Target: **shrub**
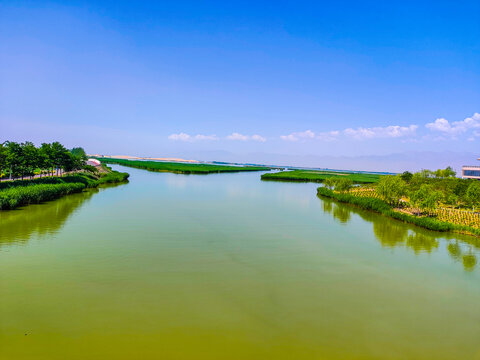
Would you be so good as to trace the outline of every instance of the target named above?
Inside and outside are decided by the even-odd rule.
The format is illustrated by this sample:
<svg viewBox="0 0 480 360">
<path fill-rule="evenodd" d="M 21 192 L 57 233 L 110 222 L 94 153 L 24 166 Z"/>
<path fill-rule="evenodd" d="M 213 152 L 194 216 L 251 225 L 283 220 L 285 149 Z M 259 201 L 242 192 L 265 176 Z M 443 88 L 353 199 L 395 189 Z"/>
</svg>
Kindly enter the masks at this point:
<svg viewBox="0 0 480 360">
<path fill-rule="evenodd" d="M 43 202 L 44 201 L 52 200 L 71 193 L 80 192 L 85 188 L 85 185 L 81 183 L 63 183 L 61 184 L 45 184 L 17 187 L 4 190 L 0 192 L 0 210 L 13 209 L 20 206 L 25 205 Z"/>
<path fill-rule="evenodd" d="M 338 178 L 340 179 L 336 179 L 334 184 L 335 188 L 336 191 L 345 192 L 351 189 L 353 182 L 351 179 L 345 178 Z"/>
</svg>

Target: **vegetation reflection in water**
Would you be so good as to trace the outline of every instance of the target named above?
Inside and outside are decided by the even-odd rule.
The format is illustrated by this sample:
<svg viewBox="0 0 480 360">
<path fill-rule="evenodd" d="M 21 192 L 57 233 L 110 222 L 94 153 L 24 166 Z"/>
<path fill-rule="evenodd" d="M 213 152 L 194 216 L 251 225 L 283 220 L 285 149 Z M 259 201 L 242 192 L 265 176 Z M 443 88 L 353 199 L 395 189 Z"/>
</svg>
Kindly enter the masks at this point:
<svg viewBox="0 0 480 360">
<path fill-rule="evenodd" d="M 124 184 L 105 184 L 98 188 L 89 188 L 80 193 L 72 194 L 53 201 L 48 201 L 41 204 L 35 204 L 9 211 L 0 211 L 0 251 L 2 246 L 23 243 L 29 240 L 32 236 L 45 237 L 57 233 L 62 227 L 70 216 L 89 200 L 94 194 L 112 187 L 121 186 Z"/>
<path fill-rule="evenodd" d="M 473 271 L 477 264 L 477 259 L 480 254 L 480 239 L 470 236 L 463 236 L 447 234 L 440 236 L 435 232 L 427 230 L 397 221 L 369 211 L 363 210 L 351 205 L 336 202 L 325 197 L 321 197 L 324 212 L 330 214 L 338 221 L 343 224 L 347 224 L 350 221 L 352 214 L 357 214 L 364 220 L 372 223 L 375 236 L 382 246 L 387 248 L 402 247 L 413 250 L 416 255 L 423 253 L 431 253 L 438 250 L 441 242 L 445 243 L 446 248 L 451 258 L 456 262 L 461 262 L 466 271 Z"/>
</svg>

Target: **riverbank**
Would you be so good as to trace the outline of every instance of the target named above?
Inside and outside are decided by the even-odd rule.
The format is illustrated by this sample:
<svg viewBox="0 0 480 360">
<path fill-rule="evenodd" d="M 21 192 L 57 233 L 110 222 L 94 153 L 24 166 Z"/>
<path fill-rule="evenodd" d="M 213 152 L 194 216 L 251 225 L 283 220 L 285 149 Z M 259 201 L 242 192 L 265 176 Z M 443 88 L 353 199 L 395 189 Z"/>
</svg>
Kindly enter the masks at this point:
<svg viewBox="0 0 480 360">
<path fill-rule="evenodd" d="M 283 171 L 275 173 L 268 173 L 261 176 L 262 180 L 291 181 L 298 182 L 315 182 L 320 183 L 329 178 L 333 178 L 337 179 L 344 178 L 351 180 L 353 183 L 360 184 L 375 183 L 379 181 L 381 175 L 365 173 L 357 173 L 324 171 L 310 170 L 292 170 L 288 171 Z"/>
<path fill-rule="evenodd" d="M 171 162 L 147 161 L 131 160 L 107 158 L 97 158 L 104 164 L 114 164 L 157 172 L 169 172 L 181 174 L 199 174 L 222 173 L 232 172 L 255 171 L 267 171 L 271 169 L 267 167 L 247 166 L 230 166 L 206 164 L 183 163 Z"/>
<path fill-rule="evenodd" d="M 93 188 L 104 184 L 126 182 L 130 174 L 118 172 L 104 167 L 104 171 L 94 174 L 85 172 L 72 175 L 57 177 L 46 177 L 29 180 L 20 180 L 0 183 L 0 210 L 12 210 L 21 206 L 39 203 L 56 199 L 69 194 L 81 192 L 86 188 Z"/>
<path fill-rule="evenodd" d="M 427 229 L 444 232 L 448 231 L 458 233 L 476 236 L 480 236 L 480 230 L 469 226 L 455 224 L 438 220 L 434 218 L 426 216 L 417 216 L 408 214 L 400 211 L 394 208 L 379 198 L 365 197 L 360 197 L 345 193 L 336 192 L 324 187 L 319 187 L 317 190 L 317 195 L 333 199 L 340 202 L 354 205 L 364 209 L 373 211 L 381 214 L 404 222 L 413 224 Z"/>
</svg>

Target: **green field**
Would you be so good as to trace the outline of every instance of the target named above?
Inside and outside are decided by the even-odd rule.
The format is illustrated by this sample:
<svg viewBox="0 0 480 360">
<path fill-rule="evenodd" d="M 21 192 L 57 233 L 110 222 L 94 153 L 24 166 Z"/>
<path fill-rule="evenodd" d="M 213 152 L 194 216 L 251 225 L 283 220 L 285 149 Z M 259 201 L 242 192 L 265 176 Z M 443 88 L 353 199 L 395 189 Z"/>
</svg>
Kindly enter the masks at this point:
<svg viewBox="0 0 480 360">
<path fill-rule="evenodd" d="M 98 158 L 101 162 L 109 164 L 115 164 L 152 171 L 163 172 L 170 172 L 184 174 L 202 174 L 217 173 L 230 172 L 253 171 L 264 171 L 271 169 L 266 167 L 242 166 L 212 165 L 208 164 L 188 163 L 169 162 L 149 161 L 127 160 L 123 159 L 103 158 Z"/>
<path fill-rule="evenodd" d="M 353 183 L 375 183 L 379 181 L 380 175 L 376 174 L 358 173 L 344 173 L 327 171 L 305 170 L 293 170 L 291 171 L 285 171 L 274 173 L 268 173 L 261 176 L 261 180 L 293 181 L 304 182 L 322 182 L 328 178 L 347 178 L 353 181 Z"/>
</svg>

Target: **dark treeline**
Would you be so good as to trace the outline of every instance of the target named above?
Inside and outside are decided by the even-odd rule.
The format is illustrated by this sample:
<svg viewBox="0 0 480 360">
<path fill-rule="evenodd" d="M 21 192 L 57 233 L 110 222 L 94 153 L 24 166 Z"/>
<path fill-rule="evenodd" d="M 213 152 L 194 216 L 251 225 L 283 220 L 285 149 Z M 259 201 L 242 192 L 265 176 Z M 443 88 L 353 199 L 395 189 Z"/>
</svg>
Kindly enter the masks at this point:
<svg viewBox="0 0 480 360">
<path fill-rule="evenodd" d="M 17 178 L 32 177 L 37 174 L 41 175 L 59 175 L 59 170 L 66 172 L 84 168 L 87 158 L 84 149 L 79 147 L 68 150 L 65 146 L 58 142 L 48 143 L 43 143 L 38 148 L 31 142 L 18 143 L 9 141 L 0 144 L 0 180 L 5 177 L 10 179 Z"/>
</svg>

